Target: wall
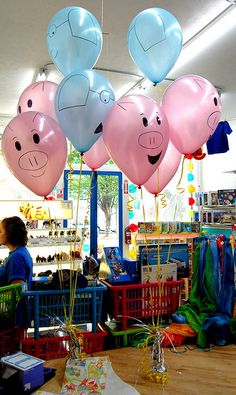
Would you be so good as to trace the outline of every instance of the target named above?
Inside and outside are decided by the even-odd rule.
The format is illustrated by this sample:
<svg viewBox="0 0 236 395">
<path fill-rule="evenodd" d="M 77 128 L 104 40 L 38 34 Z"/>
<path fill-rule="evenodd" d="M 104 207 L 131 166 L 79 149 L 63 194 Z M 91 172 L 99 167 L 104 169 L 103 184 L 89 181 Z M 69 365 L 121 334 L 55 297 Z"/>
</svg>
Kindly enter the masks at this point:
<svg viewBox="0 0 236 395">
<path fill-rule="evenodd" d="M 229 145 L 229 151 L 223 154 L 207 155 L 206 158 L 198 163 L 198 182 L 200 186 L 201 191 L 212 191 L 220 189 L 236 189 L 236 120 L 229 122 L 229 123 L 233 131 L 228 137 Z M 235 173 L 228 173 L 226 172 L 234 169 Z M 206 146 L 204 146 L 204 152 L 208 153 Z"/>
</svg>

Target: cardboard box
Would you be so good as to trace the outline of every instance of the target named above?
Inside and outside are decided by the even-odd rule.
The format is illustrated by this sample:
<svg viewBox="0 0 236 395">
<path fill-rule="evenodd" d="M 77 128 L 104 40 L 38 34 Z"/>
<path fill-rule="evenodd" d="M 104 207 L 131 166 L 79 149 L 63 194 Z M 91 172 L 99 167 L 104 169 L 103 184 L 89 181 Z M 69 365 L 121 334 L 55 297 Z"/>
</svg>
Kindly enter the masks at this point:
<svg viewBox="0 0 236 395">
<path fill-rule="evenodd" d="M 162 264 L 160 265 L 160 269 L 158 269 L 158 265 L 150 265 L 141 267 L 141 283 L 151 282 L 166 281 L 176 281 L 177 279 L 177 264 L 175 263 L 169 263 L 167 264 Z"/>
<path fill-rule="evenodd" d="M 43 364 L 44 360 L 29 355 L 22 352 L 17 352 L 17 353 L 1 358 L 1 362 L 7 366 L 4 373 L 6 378 L 10 377 L 18 371 L 18 378 L 17 383 L 18 381 L 23 391 L 27 391 L 44 384 L 44 373 Z"/>
<path fill-rule="evenodd" d="M 164 244 L 143 246 L 139 246 L 139 259 L 141 271 L 140 277 L 142 277 L 142 266 L 158 265 L 160 261 L 161 266 L 167 266 L 164 264 L 176 264 L 176 270 L 177 276 L 173 273 L 169 273 L 168 276 L 172 276 L 176 279 L 188 277 L 189 275 L 189 260 L 188 243 L 178 243 L 174 244 Z M 147 273 L 144 269 L 143 273 Z M 173 268 L 169 270 L 173 270 Z"/>
<path fill-rule="evenodd" d="M 236 189 L 227 189 L 225 190 L 218 190 L 218 197 L 219 205 L 232 205 L 236 204 Z"/>
</svg>

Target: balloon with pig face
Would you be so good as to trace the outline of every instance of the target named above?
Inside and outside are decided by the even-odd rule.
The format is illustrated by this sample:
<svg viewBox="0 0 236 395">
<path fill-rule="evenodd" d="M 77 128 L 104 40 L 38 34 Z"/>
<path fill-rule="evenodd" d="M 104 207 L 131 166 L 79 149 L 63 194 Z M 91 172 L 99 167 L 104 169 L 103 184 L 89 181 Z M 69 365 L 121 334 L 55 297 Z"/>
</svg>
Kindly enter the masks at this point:
<svg viewBox="0 0 236 395">
<path fill-rule="evenodd" d="M 28 86 L 22 93 L 18 101 L 17 110 L 18 114 L 29 111 L 35 111 L 43 113 L 51 117 L 56 120 L 55 105 L 55 97 L 58 86 L 56 83 L 49 81 L 39 81 Z"/>
<path fill-rule="evenodd" d="M 4 131 L 2 139 L 2 146 L 3 156 L 6 163 L 11 171 L 18 180 L 38 196 L 47 196 L 53 189 L 61 175 L 66 162 L 67 152 L 67 146 L 66 139 L 64 135 L 56 121 L 50 117 L 41 113 L 30 111 L 18 115 L 8 124 Z"/>
<path fill-rule="evenodd" d="M 197 75 L 185 75 L 174 81 L 167 89 L 163 95 L 161 105 L 168 119 L 170 131 L 170 139 L 180 153 L 187 154 L 191 154 L 198 150 L 211 136 L 214 132 L 220 119 L 221 113 L 221 103 L 219 95 L 215 87 L 209 81 L 202 77 Z"/>
<path fill-rule="evenodd" d="M 131 95 L 120 98 L 109 112 L 105 120 L 104 127 L 103 138 L 106 146 L 111 157 L 117 165 L 133 183 L 139 186 L 143 185 L 150 177 L 162 161 L 168 146 L 169 138 L 168 122 L 164 113 L 157 102 L 147 97 L 140 95 Z"/>
</svg>

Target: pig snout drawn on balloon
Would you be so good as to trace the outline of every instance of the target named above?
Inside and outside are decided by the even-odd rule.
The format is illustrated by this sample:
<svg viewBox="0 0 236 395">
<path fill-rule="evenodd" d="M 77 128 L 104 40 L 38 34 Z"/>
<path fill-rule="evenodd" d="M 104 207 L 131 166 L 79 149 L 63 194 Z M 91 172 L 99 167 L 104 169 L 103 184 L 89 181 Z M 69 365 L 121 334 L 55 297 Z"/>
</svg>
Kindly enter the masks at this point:
<svg viewBox="0 0 236 395">
<path fill-rule="evenodd" d="M 152 132 L 148 132 L 140 134 L 138 141 L 141 147 L 151 150 L 155 150 L 162 146 L 163 141 L 163 137 L 161 133 L 150 131 Z M 162 149 L 157 155 L 153 155 L 149 154 L 147 155 L 149 163 L 152 165 L 156 164 L 160 158 L 162 151 Z"/>
<path fill-rule="evenodd" d="M 35 177 L 41 177 L 45 172 L 45 167 L 47 166 L 48 162 L 48 156 L 45 152 L 37 150 L 33 151 L 28 151 L 23 154 L 20 157 L 18 161 L 19 167 L 23 170 L 25 170 L 31 172 L 30 176 Z M 36 134 L 33 136 L 38 136 L 39 139 L 39 136 Z"/>
</svg>

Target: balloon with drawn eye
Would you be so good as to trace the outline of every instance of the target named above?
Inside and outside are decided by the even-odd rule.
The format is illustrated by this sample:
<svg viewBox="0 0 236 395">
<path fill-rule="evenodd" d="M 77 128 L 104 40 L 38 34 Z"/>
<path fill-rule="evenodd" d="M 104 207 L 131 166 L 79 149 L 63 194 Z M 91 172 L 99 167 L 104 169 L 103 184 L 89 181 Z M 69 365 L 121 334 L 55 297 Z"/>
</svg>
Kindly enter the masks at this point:
<svg viewBox="0 0 236 395">
<path fill-rule="evenodd" d="M 43 113 L 51 117 L 56 120 L 55 105 L 55 97 L 58 86 L 56 83 L 49 81 L 39 81 L 28 86 L 22 93 L 18 101 L 17 109 L 17 113 L 20 114 L 24 112 L 31 111 L 35 111 Z"/>
<path fill-rule="evenodd" d="M 94 15 L 82 7 L 65 7 L 56 13 L 49 22 L 47 37 L 48 52 L 53 62 L 58 68 L 64 76 L 78 69 L 89 69 L 94 66 L 101 52 L 103 39 L 100 25 Z"/>
<path fill-rule="evenodd" d="M 108 113 L 105 120 L 103 138 L 108 151 L 111 157 L 118 167 L 124 172 L 131 182 L 139 186 L 143 185 L 150 177 L 162 161 L 168 146 L 169 138 L 169 133 L 168 122 L 164 113 L 157 102 L 149 98 L 142 95 L 130 95 L 120 98 Z"/>
<path fill-rule="evenodd" d="M 180 54 L 182 47 L 182 41 L 183 41 L 181 28 L 175 16 L 165 9 L 159 8 L 149 8 L 141 12 L 134 18 L 129 27 L 128 34 L 128 46 L 129 52 L 133 60 L 147 78 L 154 83 L 160 82 L 165 78 L 176 62 Z"/>
<path fill-rule="evenodd" d="M 18 180 L 37 195 L 46 197 L 51 192 L 58 181 L 62 173 L 65 166 L 67 154 L 67 146 L 66 139 L 58 124 L 53 118 L 41 113 L 30 111 L 18 115 L 9 122 L 4 131 L 2 139 L 2 146 L 3 156 L 6 163 L 11 171 Z"/>
<path fill-rule="evenodd" d="M 198 150 L 211 136 L 214 132 L 217 126 L 221 116 L 221 101 L 216 88 L 209 81 L 202 77 L 197 75 L 184 75 L 176 80 L 167 88 L 162 97 L 161 105 L 168 119 L 170 131 L 170 139 L 180 153 L 187 154 L 192 154 Z"/>
<path fill-rule="evenodd" d="M 108 80 L 95 70 L 80 70 L 70 74 L 62 80 L 57 91 L 55 103 L 56 112 L 58 121 L 63 131 L 74 147 L 79 152 L 84 153 L 89 150 L 102 134 L 103 130 L 103 124 L 107 113 L 113 105 L 115 101 L 115 96 L 112 88 Z"/>
</svg>

